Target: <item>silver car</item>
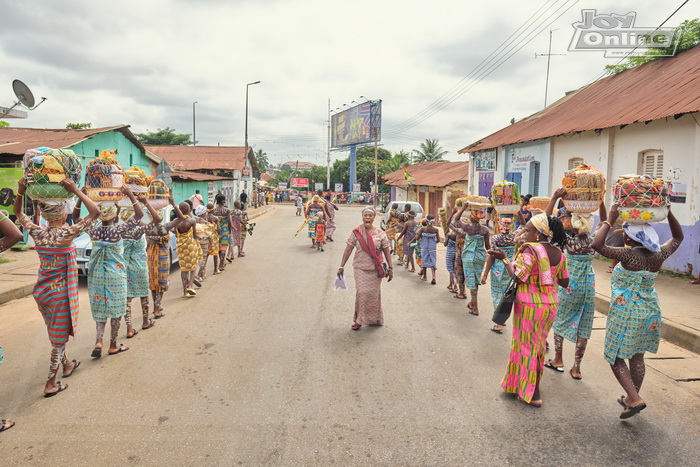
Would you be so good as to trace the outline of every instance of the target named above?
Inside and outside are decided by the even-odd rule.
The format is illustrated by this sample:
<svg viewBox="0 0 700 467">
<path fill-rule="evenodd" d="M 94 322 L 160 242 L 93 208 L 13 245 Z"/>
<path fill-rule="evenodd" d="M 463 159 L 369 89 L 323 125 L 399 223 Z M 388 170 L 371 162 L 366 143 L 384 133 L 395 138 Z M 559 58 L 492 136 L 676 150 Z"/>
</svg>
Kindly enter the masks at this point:
<svg viewBox="0 0 700 467">
<path fill-rule="evenodd" d="M 387 204 L 387 208 L 383 215 L 380 223 L 380 227 L 384 230 L 386 230 L 387 223 L 389 219 L 389 211 L 391 207 L 394 203 L 398 204 L 398 212 L 403 213 L 407 204 L 411 207 L 409 209 L 415 212 L 416 216 L 415 220 L 418 221 L 424 217 L 424 211 L 422 207 L 418 202 L 410 201 L 391 201 Z"/>
<path fill-rule="evenodd" d="M 89 259 L 92 251 L 92 243 L 88 233 L 82 233 L 74 242 L 76 247 L 78 274 L 80 276 L 87 276 Z M 179 260 L 176 247 L 176 237 L 175 233 L 171 231 L 170 234 L 169 251 L 171 264 L 173 264 Z M 170 222 L 171 216 L 173 213 L 174 215 L 172 206 L 167 206 L 162 210 L 163 224 Z M 147 211 L 142 222 L 149 222 Z"/>
</svg>

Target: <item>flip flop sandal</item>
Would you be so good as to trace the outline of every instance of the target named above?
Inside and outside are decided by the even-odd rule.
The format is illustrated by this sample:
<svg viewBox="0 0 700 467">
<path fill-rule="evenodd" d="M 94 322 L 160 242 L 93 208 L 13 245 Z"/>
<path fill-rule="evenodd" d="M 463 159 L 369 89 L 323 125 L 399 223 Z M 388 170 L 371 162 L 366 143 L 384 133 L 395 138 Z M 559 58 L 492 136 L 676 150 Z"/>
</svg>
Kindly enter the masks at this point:
<svg viewBox="0 0 700 467">
<path fill-rule="evenodd" d="M 203 287 L 202 286 L 201 282 L 199 280 L 195 279 L 194 281 L 193 279 L 193 284 L 199 288 Z"/>
<path fill-rule="evenodd" d="M 502 329 L 498 329 L 494 326 L 491 328 L 490 329 L 491 331 L 498 334 L 503 334 Z"/>
<path fill-rule="evenodd" d="M 361 327 L 362 326 L 357 323 L 353 323 L 353 325 L 351 327 L 352 330 L 356 330 L 355 331 L 360 329 Z"/>
<path fill-rule="evenodd" d="M 186 290 L 186 294 L 190 296 L 196 296 L 197 294 L 195 290 L 190 288 Z"/>
<path fill-rule="evenodd" d="M 44 398 L 48 398 L 52 397 L 68 388 L 68 384 L 62 385 L 60 380 L 57 383 L 58 387 L 58 390 L 54 392 L 50 393 L 46 393 L 44 394 Z"/>
<path fill-rule="evenodd" d="M 460 295 L 455 295 L 454 298 L 462 300 L 466 300 L 467 298 L 466 296 L 462 297 L 458 296 Z"/>
<path fill-rule="evenodd" d="M 78 369 L 81 363 L 81 362 L 74 359 L 72 362 L 74 365 L 70 372 L 67 374 L 63 375 L 63 378 L 67 378 L 71 376 L 74 372 L 77 368 Z"/>
<path fill-rule="evenodd" d="M 545 367 L 553 370 L 559 372 L 563 373 L 564 372 L 564 368 L 562 367 L 554 366 L 551 359 L 549 359 L 544 365 Z"/>
<path fill-rule="evenodd" d="M 126 338 L 129 339 L 133 338 L 134 337 L 138 334 L 138 333 L 139 332 L 134 329 L 132 334 L 131 335 L 127 335 Z"/>
<path fill-rule="evenodd" d="M 479 312 L 478 311 L 470 310 L 468 313 L 475 316 L 479 316 Z"/>
<path fill-rule="evenodd" d="M 151 329 L 155 325 L 155 321 L 153 319 L 149 319 L 149 325 L 145 327 L 142 327 L 142 331 L 143 330 Z"/>
<path fill-rule="evenodd" d="M 645 403 L 640 403 L 640 404 L 634 407 L 625 406 L 625 411 L 624 411 L 620 414 L 620 418 L 623 419 L 631 418 L 633 416 L 637 414 L 647 407 Z"/>
<path fill-rule="evenodd" d="M 154 319 L 159 319 L 164 317 L 165 315 L 165 314 L 161 312 L 159 315 L 154 314 Z"/>
<path fill-rule="evenodd" d="M 8 430 L 13 427 L 16 424 L 13 420 L 12 424 L 9 424 L 10 421 L 2 418 L 0 428 L 0 432 L 2 432 Z"/>
<path fill-rule="evenodd" d="M 116 355 L 120 353 L 125 352 L 129 350 L 129 347 L 124 346 L 124 344 L 120 344 L 118 350 L 115 352 L 108 352 L 109 355 Z"/>
<path fill-rule="evenodd" d="M 91 354 L 91 357 L 94 358 L 100 358 L 102 353 L 102 348 L 94 348 Z"/>
<path fill-rule="evenodd" d="M 581 380 L 582 378 L 582 376 L 577 376 L 579 377 L 574 376 L 573 373 L 572 369 L 571 368 L 569 372 L 571 376 L 571 377 L 576 380 Z"/>
<path fill-rule="evenodd" d="M 436 285 L 436 280 L 434 279 L 431 280 L 431 285 Z"/>
<path fill-rule="evenodd" d="M 626 396 L 625 395 L 621 395 L 617 400 L 618 404 L 620 404 L 623 408 L 627 407 L 626 402 L 625 404 L 624 400 Z"/>
</svg>

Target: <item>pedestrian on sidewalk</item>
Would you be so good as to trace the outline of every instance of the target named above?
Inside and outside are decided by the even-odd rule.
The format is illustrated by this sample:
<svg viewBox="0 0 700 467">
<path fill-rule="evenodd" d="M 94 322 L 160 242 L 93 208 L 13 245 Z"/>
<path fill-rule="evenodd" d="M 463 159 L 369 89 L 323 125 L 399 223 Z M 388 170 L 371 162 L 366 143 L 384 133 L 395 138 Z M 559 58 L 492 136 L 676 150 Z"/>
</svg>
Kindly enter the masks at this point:
<svg viewBox="0 0 700 467">
<path fill-rule="evenodd" d="M 567 238 L 560 220 L 543 213 L 534 216 L 526 223 L 523 235 L 524 245 L 521 246 L 512 263 L 507 261 L 505 252 L 501 250 L 488 250 L 494 259 L 503 261 L 509 275 L 515 275 L 517 283 L 516 295 L 513 307 L 513 317 L 511 347 L 508 368 L 500 386 L 507 392 L 517 394 L 518 399 L 535 407 L 541 407 L 540 383 L 544 367 L 547 336 L 553 324 L 557 310 L 557 285 L 567 288 L 569 284 L 566 255 L 560 250 Z"/>
<path fill-rule="evenodd" d="M 568 237 L 564 250 L 566 254 L 569 273 L 569 287 L 559 289 L 559 302 L 556 318 L 553 326 L 554 334 L 555 357 L 547 362 L 544 366 L 559 372 L 564 372 L 563 351 L 563 342 L 565 338 L 571 342 L 575 343 L 574 363 L 569 372 L 572 378 L 580 380 L 582 376 L 580 367 L 592 330 L 595 306 L 595 274 L 592 264 L 594 252 L 591 246 L 593 239 L 589 234 L 592 230 L 593 222 L 592 214 L 585 215 L 576 213 L 570 215 L 570 227 L 573 237 Z M 566 194 L 566 190 L 562 188 L 555 191 L 545 212 L 550 215 L 553 210 L 555 203 Z M 599 228 L 607 219 L 606 207 L 601 204 Z"/>
<path fill-rule="evenodd" d="M 623 224 L 623 240 L 626 247 L 611 247 L 604 244 L 605 236 L 618 219 L 618 207 L 615 203 L 611 209 L 608 220 L 603 222 L 600 232 L 593 241 L 592 248 L 605 257 L 619 260 L 611 279 L 611 297 L 610 310 L 607 319 L 604 356 L 610 365 L 616 378 L 626 394 L 617 400 L 625 408 L 619 416 L 623 419 L 630 418 L 646 408 L 646 404 L 639 394 L 645 374 L 644 352 L 656 353 L 659 345 L 662 316 L 654 281 L 665 260 L 678 249 L 684 237 L 682 227 L 670 209 L 667 218 L 672 237 L 663 245 L 659 245 L 658 235 L 650 224 L 637 225 Z M 624 360 L 629 359 L 629 368 Z"/>
<path fill-rule="evenodd" d="M 70 335 L 74 336 L 77 328 L 79 311 L 77 266 L 74 239 L 91 226 L 100 213 L 98 207 L 79 190 L 71 179 L 66 178 L 61 183 L 68 191 L 76 195 L 86 204 L 89 214 L 83 221 L 70 226 L 65 225 L 67 214 L 63 202 L 39 202 L 40 214 L 49 225 L 42 227 L 36 225 L 23 212 L 23 195 L 26 190 L 26 179 L 22 178 L 19 182 L 19 187 L 14 205 L 14 210 L 18 221 L 27 231 L 34 241 L 40 260 L 37 282 L 33 290 L 33 295 L 47 327 L 48 334 L 52 347 L 49 374 L 43 392 L 45 397 L 50 397 L 66 389 L 68 385 L 56 381 L 59 368 L 62 364 L 64 378 L 69 377 L 80 364 L 78 360 L 69 361 L 64 350 Z"/>
<path fill-rule="evenodd" d="M 468 207 L 468 203 L 464 203 L 462 207 L 456 216 L 459 223 L 459 227 L 466 233 L 461 257 L 464 270 L 464 274 L 465 288 L 470 290 L 471 299 L 467 306 L 470 314 L 477 316 L 479 315 L 477 296 L 478 298 L 478 288 L 481 283 L 481 279 L 487 256 L 487 250 L 490 249 L 490 230 L 485 226 L 481 225 L 480 221 L 484 218 L 484 214 L 483 210 L 477 209 L 471 209 L 469 223 L 462 223 L 460 219 L 463 213 Z"/>
<path fill-rule="evenodd" d="M 103 337 L 107 320 L 110 320 L 111 333 L 108 354 L 112 356 L 130 349 L 122 344 L 117 345 L 117 341 L 121 318 L 126 312 L 127 278 L 127 270 L 123 253 L 123 237 L 126 232 L 137 228 L 143 215 L 142 208 L 129 188 L 125 186 L 121 190 L 128 198 L 134 208 L 134 216 L 125 223 L 119 225 L 115 223 L 120 209 L 114 205 L 101 205 L 99 217 L 100 221 L 86 230 L 91 239 L 92 249 L 88 265 L 88 289 L 92 315 L 96 325 L 96 341 L 91 357 L 101 358 L 103 347 Z M 72 214 L 75 222 L 81 222 L 80 211 L 82 199 L 78 200 Z"/>
<path fill-rule="evenodd" d="M 344 276 L 344 267 L 354 248 L 353 267 L 356 288 L 354 317 L 351 330 L 359 330 L 362 325 L 381 326 L 384 322 L 381 298 L 381 285 L 383 277 L 388 277 L 388 281 L 393 280 L 393 271 L 388 239 L 383 231 L 373 225 L 376 215 L 376 210 L 369 205 L 362 210 L 362 224 L 353 230 L 348 239 L 337 274 L 340 277 Z M 382 253 L 386 262 L 387 270 L 383 270 Z"/>
<path fill-rule="evenodd" d="M 481 279 L 481 284 L 485 285 L 490 273 L 490 289 L 494 310 L 496 309 L 511 279 L 510 275 L 506 272 L 504 263 L 501 261 L 495 261 L 493 256 L 489 255 L 484 268 Z M 498 223 L 499 234 L 494 235 L 490 242 L 494 249 L 500 250 L 505 253 L 507 261 L 513 261 L 516 248 L 515 244 L 514 223 L 513 217 L 500 216 Z M 505 326 L 495 324 L 491 327 L 491 331 L 501 335 Z"/>
<path fill-rule="evenodd" d="M 123 233 L 124 253 L 124 258 L 127 270 L 127 292 L 125 321 L 127 329 L 126 338 L 133 338 L 138 332 L 133 327 L 132 322 L 131 303 L 132 299 L 137 297 L 140 299 L 142 314 L 142 330 L 150 329 L 156 322 L 149 317 L 149 291 L 148 258 L 146 250 L 147 244 L 145 237 L 145 233 L 153 228 L 154 224 L 159 224 L 162 220 L 153 206 L 147 202 L 146 196 L 142 192 L 137 198 L 141 204 L 145 205 L 149 212 L 151 219 L 149 224 L 140 223 L 134 228 Z M 135 214 L 134 207 L 121 210 L 119 218 L 126 224 Z"/>
<path fill-rule="evenodd" d="M 247 208 L 248 196 L 245 191 L 243 189 L 239 197 L 239 200 L 241 204 L 241 208 L 242 210 L 246 210 Z"/>
<path fill-rule="evenodd" d="M 170 257 L 170 231 L 180 224 L 185 219 L 178 207 L 174 202 L 173 197 L 169 196 L 169 202 L 177 218 L 166 224 L 159 224 L 153 225 L 151 230 L 146 233 L 147 245 L 147 256 L 149 276 L 149 288 L 153 297 L 154 307 L 154 318 L 159 319 L 165 316 L 163 312 L 162 303 L 163 294 L 169 290 L 171 262 Z"/>
</svg>

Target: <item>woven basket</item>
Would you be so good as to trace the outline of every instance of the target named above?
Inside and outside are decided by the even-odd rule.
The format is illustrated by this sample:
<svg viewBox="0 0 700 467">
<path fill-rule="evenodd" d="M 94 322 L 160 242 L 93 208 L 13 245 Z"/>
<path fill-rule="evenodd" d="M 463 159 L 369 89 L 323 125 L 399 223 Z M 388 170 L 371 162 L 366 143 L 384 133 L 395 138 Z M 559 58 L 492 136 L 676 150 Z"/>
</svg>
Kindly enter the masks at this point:
<svg viewBox="0 0 700 467">
<path fill-rule="evenodd" d="M 571 170 L 566 171 L 562 180 L 562 187 L 566 189 L 566 194 L 563 199 L 564 201 L 571 200 L 587 201 L 591 200 L 602 200 L 605 190 L 606 179 L 602 172 L 585 164 L 582 164 Z"/>
<path fill-rule="evenodd" d="M 61 201 L 72 198 L 74 195 L 63 187 L 60 183 L 32 183 L 27 185 L 26 194 L 34 200 Z"/>
<path fill-rule="evenodd" d="M 551 197 L 538 196 L 536 197 L 531 197 L 529 203 L 530 207 L 541 211 L 545 211 L 551 201 Z"/>
<path fill-rule="evenodd" d="M 562 199 L 564 205 L 569 212 L 574 213 L 590 213 L 594 212 L 598 210 L 603 200 L 588 200 Z"/>
<path fill-rule="evenodd" d="M 492 206 L 492 205 L 488 198 L 483 196 L 471 195 L 467 197 L 467 203 L 469 208 L 476 209 L 482 209 L 487 208 Z"/>
<path fill-rule="evenodd" d="M 85 184 L 87 188 L 87 195 L 94 201 L 118 201 L 122 199 L 123 195 L 120 190 L 124 183 L 124 169 L 111 157 L 99 157 L 89 162 L 86 168 Z"/>
<path fill-rule="evenodd" d="M 41 147 L 25 151 L 22 164 L 27 182 L 27 195 L 34 200 L 54 200 L 58 201 L 71 198 L 75 196 L 59 183 L 67 178 L 79 183 L 82 168 L 79 160 L 73 151 L 69 150 Z"/>
<path fill-rule="evenodd" d="M 670 182 L 665 182 L 661 179 L 653 179 L 649 176 L 633 175 L 621 175 L 613 185 L 612 189 L 613 199 L 616 204 L 620 207 L 629 208 L 640 208 L 666 207 L 670 204 L 669 195 L 669 188 Z"/>
<path fill-rule="evenodd" d="M 642 224 L 662 221 L 666 219 L 669 211 L 669 206 L 653 207 L 628 207 L 618 206 L 620 217 L 623 221 L 632 224 Z"/>
<path fill-rule="evenodd" d="M 121 200 L 124 196 L 120 189 L 108 188 L 87 188 L 87 196 L 92 200 L 96 202 L 116 202 Z"/>
<path fill-rule="evenodd" d="M 491 200 L 495 206 L 506 205 L 514 205 L 519 206 L 521 202 L 520 197 L 520 191 L 519 186 L 515 183 L 504 180 L 494 184 L 490 190 Z"/>
<path fill-rule="evenodd" d="M 148 186 L 148 196 L 149 200 L 163 200 L 163 199 L 167 201 L 170 195 L 170 190 L 164 182 L 160 180 L 155 180 Z"/>
<path fill-rule="evenodd" d="M 519 211 L 521 207 L 520 205 L 493 205 L 494 209 L 497 213 L 502 214 L 517 214 Z"/>
</svg>

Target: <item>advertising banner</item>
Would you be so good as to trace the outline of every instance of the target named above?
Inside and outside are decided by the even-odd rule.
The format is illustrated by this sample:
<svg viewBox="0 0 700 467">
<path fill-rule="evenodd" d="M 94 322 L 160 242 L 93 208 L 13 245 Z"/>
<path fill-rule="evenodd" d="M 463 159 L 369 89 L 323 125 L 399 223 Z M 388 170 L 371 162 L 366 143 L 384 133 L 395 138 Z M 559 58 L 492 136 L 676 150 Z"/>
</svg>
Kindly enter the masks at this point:
<svg viewBox="0 0 700 467">
<path fill-rule="evenodd" d="M 377 140 L 381 140 L 381 100 L 377 101 L 368 101 L 331 116 L 331 146 L 336 148 L 359 144 L 369 143 L 374 141 L 374 132 L 376 129 L 377 135 Z"/>
<path fill-rule="evenodd" d="M 356 183 L 354 184 L 353 185 L 353 192 L 360 192 L 361 190 L 361 184 L 357 183 Z"/>
<path fill-rule="evenodd" d="M 315 182 L 314 186 L 315 191 L 322 191 L 323 189 L 323 183 Z"/>
<path fill-rule="evenodd" d="M 244 166 L 242 170 L 242 180 L 251 180 L 251 178 L 252 170 L 250 166 Z"/>
<path fill-rule="evenodd" d="M 281 189 L 287 189 L 288 185 L 286 182 L 279 182 L 278 184 L 278 188 Z"/>
<path fill-rule="evenodd" d="M 343 184 L 341 183 L 336 183 L 335 186 L 335 190 L 333 191 L 339 192 L 343 192 Z"/>
<path fill-rule="evenodd" d="M 308 187 L 309 183 L 307 178 L 291 178 L 290 180 L 290 184 L 292 188 L 295 188 Z"/>
</svg>

